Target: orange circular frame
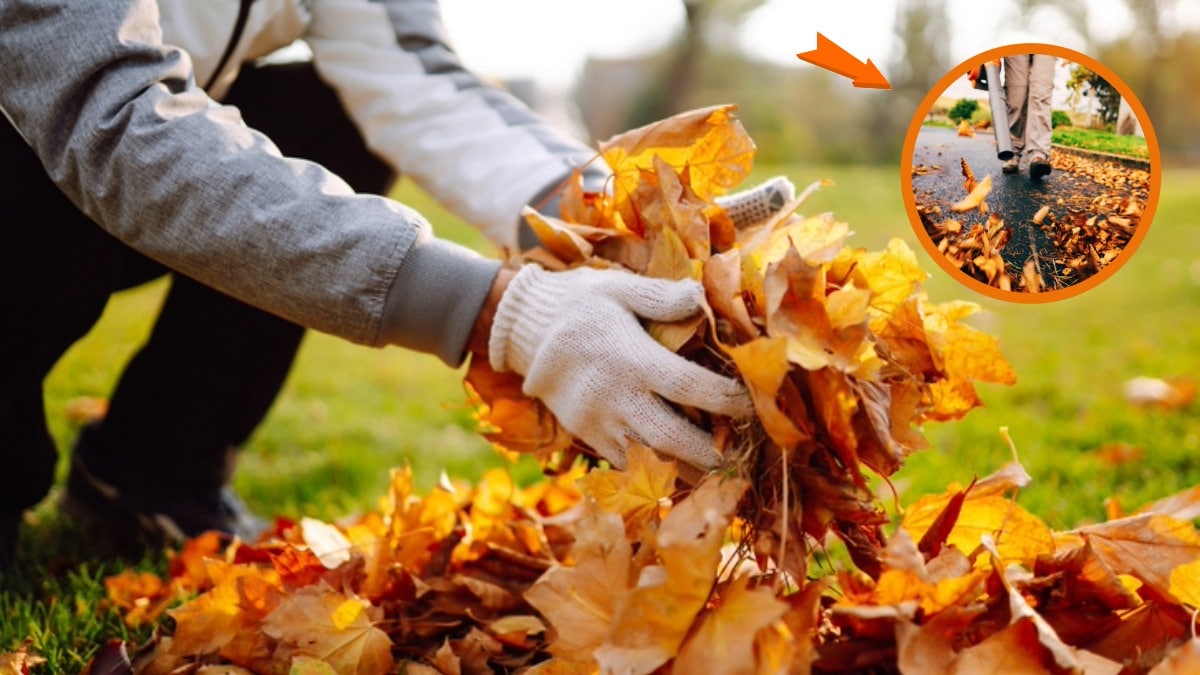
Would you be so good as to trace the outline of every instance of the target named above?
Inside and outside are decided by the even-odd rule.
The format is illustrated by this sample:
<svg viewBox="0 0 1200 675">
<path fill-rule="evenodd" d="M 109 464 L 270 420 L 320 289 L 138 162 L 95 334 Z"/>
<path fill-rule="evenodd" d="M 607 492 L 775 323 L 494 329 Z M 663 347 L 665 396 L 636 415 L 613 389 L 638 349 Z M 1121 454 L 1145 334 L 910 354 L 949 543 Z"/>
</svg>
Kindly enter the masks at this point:
<svg viewBox="0 0 1200 675">
<path fill-rule="evenodd" d="M 1073 297 L 1095 287 L 1115 274 L 1135 252 L 1147 233 L 1155 212 L 1160 191 L 1162 167 L 1157 138 L 1144 107 L 1126 84 L 1107 67 L 1087 55 L 1056 45 L 1036 43 L 1017 43 L 984 51 L 960 63 L 939 80 L 920 103 L 907 130 L 900 166 L 902 197 L 914 232 L 927 252 L 942 269 L 969 288 L 998 300 L 1030 304 L 1046 303 Z M 974 65 L 1016 54 L 1048 54 L 1081 64 L 1100 75 L 1116 89 L 1133 110 L 1144 132 L 1150 157 L 1150 190 L 1139 226 L 1115 260 L 1092 276 L 1066 288 L 1034 293 L 1001 290 L 970 277 L 954 266 L 938 249 L 926 232 L 918 212 L 913 189 L 911 169 L 917 136 L 929 111 L 944 91 Z"/>
</svg>

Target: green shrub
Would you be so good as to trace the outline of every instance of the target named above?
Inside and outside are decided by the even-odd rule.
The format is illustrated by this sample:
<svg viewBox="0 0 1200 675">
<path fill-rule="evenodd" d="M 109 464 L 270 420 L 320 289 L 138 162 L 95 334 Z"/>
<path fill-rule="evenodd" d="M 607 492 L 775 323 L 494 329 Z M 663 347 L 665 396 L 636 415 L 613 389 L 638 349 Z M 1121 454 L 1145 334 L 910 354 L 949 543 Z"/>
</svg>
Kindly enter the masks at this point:
<svg viewBox="0 0 1200 675">
<path fill-rule="evenodd" d="M 958 100 L 948 113 L 948 117 L 956 122 L 969 119 L 979 108 L 979 102 L 974 99 L 964 98 Z"/>
<path fill-rule="evenodd" d="M 1051 120 L 1052 128 L 1056 128 L 1060 126 L 1072 126 L 1072 121 L 1068 113 L 1062 110 L 1053 110 Z"/>
</svg>

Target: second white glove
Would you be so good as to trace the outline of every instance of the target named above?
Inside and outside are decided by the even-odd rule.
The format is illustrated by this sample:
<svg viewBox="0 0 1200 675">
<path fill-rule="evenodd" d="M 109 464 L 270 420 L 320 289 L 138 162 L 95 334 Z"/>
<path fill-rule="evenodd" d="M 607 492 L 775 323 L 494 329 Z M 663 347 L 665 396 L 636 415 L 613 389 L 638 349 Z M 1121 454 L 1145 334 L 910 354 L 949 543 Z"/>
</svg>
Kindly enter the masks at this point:
<svg viewBox="0 0 1200 675">
<path fill-rule="evenodd" d="M 776 176 L 752 188 L 721 197 L 717 197 L 714 202 L 725 210 L 737 229 L 741 229 L 765 223 L 795 198 L 795 188 L 789 179 L 784 176 Z"/>
<path fill-rule="evenodd" d="M 754 410 L 745 390 L 736 380 L 719 375 L 666 349 L 647 334 L 638 318 L 672 322 L 692 316 L 702 308 L 703 288 L 696 282 L 652 279 L 621 271 L 581 268 L 552 273 L 528 264 L 513 277 L 498 306 L 489 339 L 489 361 L 496 371 L 514 371 L 524 376 L 524 393 L 542 400 L 566 428 L 619 468 L 624 468 L 628 439 L 639 441 L 656 450 L 702 468 L 714 467 L 720 460 L 711 437 L 670 407 L 667 400 L 739 419 Z"/>
</svg>

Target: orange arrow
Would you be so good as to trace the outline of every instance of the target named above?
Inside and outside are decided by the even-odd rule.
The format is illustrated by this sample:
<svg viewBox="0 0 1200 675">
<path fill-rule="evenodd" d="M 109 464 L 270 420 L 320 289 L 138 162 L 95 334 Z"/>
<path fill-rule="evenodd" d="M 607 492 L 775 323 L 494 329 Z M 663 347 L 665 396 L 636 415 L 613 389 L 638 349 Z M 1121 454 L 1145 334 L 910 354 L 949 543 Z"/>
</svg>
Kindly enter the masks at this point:
<svg viewBox="0 0 1200 675">
<path fill-rule="evenodd" d="M 818 32 L 816 50 L 796 54 L 799 59 L 841 75 L 852 79 L 853 86 L 860 88 L 869 88 L 890 90 L 892 86 L 870 59 L 863 63 L 841 47 Z"/>
</svg>

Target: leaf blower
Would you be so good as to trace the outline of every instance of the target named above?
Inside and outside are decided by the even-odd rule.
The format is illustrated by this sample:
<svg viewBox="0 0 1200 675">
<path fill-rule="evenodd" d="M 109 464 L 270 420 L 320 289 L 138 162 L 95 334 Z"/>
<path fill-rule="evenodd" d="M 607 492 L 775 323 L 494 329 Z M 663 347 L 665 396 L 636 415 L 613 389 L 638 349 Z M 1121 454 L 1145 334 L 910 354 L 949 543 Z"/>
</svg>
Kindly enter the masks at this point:
<svg viewBox="0 0 1200 675">
<path fill-rule="evenodd" d="M 1007 105 L 1004 93 L 1001 86 L 999 73 L 1000 69 L 998 61 L 990 61 L 972 71 L 975 89 L 988 91 L 992 118 L 992 126 L 996 140 L 997 152 L 997 158 L 1003 161 L 1012 158 L 1014 154 L 1012 147 L 1009 124 L 1007 117 Z"/>
</svg>

